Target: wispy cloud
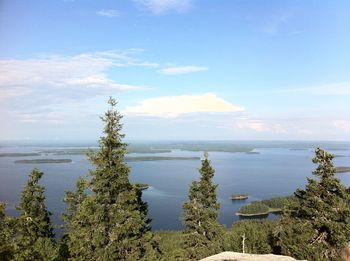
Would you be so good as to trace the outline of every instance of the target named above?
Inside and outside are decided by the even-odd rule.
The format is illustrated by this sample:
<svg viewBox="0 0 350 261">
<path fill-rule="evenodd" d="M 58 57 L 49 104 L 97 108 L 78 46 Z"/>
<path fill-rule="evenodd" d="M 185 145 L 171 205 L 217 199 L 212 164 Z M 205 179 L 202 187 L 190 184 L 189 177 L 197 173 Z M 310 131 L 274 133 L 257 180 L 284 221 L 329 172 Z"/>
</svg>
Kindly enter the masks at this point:
<svg viewBox="0 0 350 261">
<path fill-rule="evenodd" d="M 83 88 L 82 91 L 89 89 L 94 89 L 97 91 L 119 91 L 139 89 L 140 86 L 119 83 L 109 77 L 107 71 L 114 67 L 143 66 L 152 66 L 136 59 L 126 53 L 121 53 L 114 51 L 109 52 L 89 53 L 72 56 L 54 56 L 38 57 L 33 59 L 21 60 L 0 60 L 0 89 L 13 97 L 17 91 L 19 95 L 35 91 L 43 91 L 47 89 L 54 89 L 62 91 Z"/>
<path fill-rule="evenodd" d="M 204 93 L 206 94 L 194 95 L 168 96 L 153 98 L 144 100 L 137 105 L 128 107 L 122 112 L 127 115 L 156 117 L 167 118 L 177 117 L 185 114 L 194 113 L 212 113 L 235 112 L 240 112 L 245 111 L 243 107 L 235 105 L 219 97 L 212 93 Z"/>
<path fill-rule="evenodd" d="M 98 11 L 97 14 L 97 15 L 107 17 L 116 17 L 120 16 L 120 12 L 118 10 L 112 9 L 102 9 Z"/>
<path fill-rule="evenodd" d="M 350 82 L 336 82 L 338 83 L 333 83 L 316 85 L 301 87 L 283 89 L 276 91 L 272 91 L 275 93 L 301 93 L 306 95 L 310 95 L 341 96 L 346 96 L 350 95 Z"/>
<path fill-rule="evenodd" d="M 52 122 L 61 122 L 61 119 L 57 120 L 58 114 L 54 112 L 48 114 L 47 112 L 53 108 L 58 112 L 68 104 L 81 103 L 86 100 L 95 98 L 104 95 L 115 95 L 120 92 L 144 89 L 144 86 L 136 85 L 119 81 L 111 76 L 111 71 L 116 70 L 121 67 L 140 67 L 157 68 L 158 64 L 142 60 L 138 57 L 140 50 L 131 49 L 124 51 L 112 51 L 87 53 L 71 56 L 49 55 L 51 56 L 38 56 L 31 59 L 8 59 L 0 60 L 0 107 L 1 113 L 7 112 L 22 121 L 29 122 L 35 122 L 40 120 L 45 120 L 49 122 L 48 118 L 52 118 Z"/>
<path fill-rule="evenodd" d="M 282 28 L 285 24 L 286 25 L 291 17 L 291 14 L 289 13 L 282 13 L 282 14 L 271 16 L 268 20 L 261 28 L 262 32 L 273 35 L 277 34 Z"/>
<path fill-rule="evenodd" d="M 261 119 L 253 119 L 246 117 L 247 118 L 243 118 L 236 120 L 235 125 L 240 129 L 249 129 L 253 130 L 257 132 L 267 132 L 280 133 L 284 133 L 288 132 L 286 130 L 281 124 L 273 122 L 268 122 Z"/>
<path fill-rule="evenodd" d="M 207 67 L 191 66 L 177 66 L 175 67 L 167 67 L 159 70 L 160 73 L 167 75 L 172 75 L 185 74 L 199 72 L 203 71 L 207 71 L 208 69 Z"/>
<path fill-rule="evenodd" d="M 192 4 L 192 0 L 133 0 L 136 4 L 146 9 L 156 15 L 161 15 L 172 11 L 179 12 L 181 13 L 186 12 L 191 8 Z"/>
<path fill-rule="evenodd" d="M 333 123 L 336 128 L 336 129 L 346 132 L 350 132 L 350 121 L 342 120 L 337 120 L 333 122 Z"/>
</svg>

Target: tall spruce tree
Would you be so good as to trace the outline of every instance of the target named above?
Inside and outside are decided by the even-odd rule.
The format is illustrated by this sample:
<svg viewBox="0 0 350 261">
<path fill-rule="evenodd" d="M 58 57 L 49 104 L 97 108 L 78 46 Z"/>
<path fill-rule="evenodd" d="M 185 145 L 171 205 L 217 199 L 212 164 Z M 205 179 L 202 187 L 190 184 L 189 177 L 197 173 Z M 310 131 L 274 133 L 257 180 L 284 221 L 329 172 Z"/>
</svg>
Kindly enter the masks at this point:
<svg viewBox="0 0 350 261">
<path fill-rule="evenodd" d="M 56 249 L 54 239 L 53 227 L 50 218 L 51 213 L 47 209 L 45 205 L 44 186 L 39 185 L 39 181 L 42 177 L 43 173 L 37 169 L 34 169 L 29 176 L 28 181 L 21 194 L 20 202 L 17 208 L 20 212 L 20 216 L 16 220 L 14 252 L 14 260 L 53 260 L 56 256 Z"/>
<path fill-rule="evenodd" d="M 318 148 L 315 152 L 315 156 L 313 160 L 318 166 L 313 173 L 317 179 L 308 178 L 308 183 L 305 190 L 297 189 L 295 195 L 298 200 L 287 208 L 281 219 L 280 224 L 276 231 L 278 238 L 278 245 L 281 249 L 282 254 L 291 255 L 299 259 L 316 260 L 341 260 L 341 250 L 350 237 L 350 198 L 345 188 L 337 177 L 335 177 L 335 169 L 332 162 L 333 156 L 325 151 Z"/>
<path fill-rule="evenodd" d="M 217 221 L 220 205 L 217 199 L 216 190 L 217 186 L 212 181 L 215 171 L 212 167 L 207 154 L 205 152 L 201 167 L 199 170 L 201 176 L 199 181 L 193 181 L 189 190 L 189 200 L 183 204 L 183 222 L 185 226 L 184 235 L 184 252 L 186 260 L 197 260 L 210 255 L 220 252 L 223 248 L 222 238 L 224 233 L 223 228 Z"/>
<path fill-rule="evenodd" d="M 130 169 L 124 160 L 127 146 L 122 140 L 125 134 L 121 134 L 122 126 L 121 121 L 122 117 L 116 110 L 116 99 L 110 98 L 109 103 L 111 107 L 101 118 L 105 124 L 104 135 L 99 142 L 100 147 L 98 152 L 90 152 L 88 156 L 95 169 L 90 172 L 91 179 L 87 184 L 92 193 L 84 196 L 81 187 L 68 199 L 70 203 L 66 217 L 69 222 L 69 237 L 68 244 L 71 257 L 75 260 L 156 260 L 158 256 L 158 246 L 153 236 L 147 215 L 147 204 L 142 201 L 140 188 L 129 183 L 129 177 Z"/>
</svg>

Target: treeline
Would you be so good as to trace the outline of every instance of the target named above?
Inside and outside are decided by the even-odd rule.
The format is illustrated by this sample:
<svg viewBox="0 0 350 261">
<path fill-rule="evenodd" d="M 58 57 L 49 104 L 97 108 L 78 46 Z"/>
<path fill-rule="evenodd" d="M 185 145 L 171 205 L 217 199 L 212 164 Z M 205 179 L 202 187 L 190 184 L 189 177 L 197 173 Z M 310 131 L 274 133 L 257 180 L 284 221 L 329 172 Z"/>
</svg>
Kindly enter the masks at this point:
<svg viewBox="0 0 350 261">
<path fill-rule="evenodd" d="M 55 237 L 53 225 L 50 218 L 51 214 L 45 204 L 44 187 L 39 184 L 43 173 L 36 168 L 30 173 L 28 181 L 22 192 L 18 206 L 19 216 L 13 217 L 5 215 L 5 204 L 0 203 L 0 260 L 137 260 L 198 260 L 204 257 L 224 251 L 234 251 L 250 253 L 272 253 L 289 255 L 299 259 L 318 260 L 340 260 L 342 249 L 350 237 L 350 199 L 348 191 L 335 176 L 335 169 L 332 163 L 333 156 L 320 149 L 316 150 L 314 161 L 318 166 L 314 173 L 316 179 L 309 179 L 305 190 L 297 189 L 293 200 L 283 208 L 281 219 L 277 221 L 240 221 L 234 224 L 231 229 L 227 229 L 218 223 L 219 205 L 216 193 L 217 186 L 213 182 L 214 170 L 206 153 L 199 170 L 200 176 L 199 181 L 193 181 L 189 189 L 188 199 L 184 204 L 181 218 L 185 226 L 182 232 L 153 232 L 151 229 L 147 203 L 143 202 L 141 186 L 129 183 L 130 167 L 124 162 L 127 146 L 123 141 L 121 116 L 116 109 L 116 101 L 112 98 L 108 101 L 111 107 L 102 118 L 104 124 L 104 133 L 99 142 L 99 150 L 88 152 L 88 157 L 95 168 L 89 172 L 89 178 L 78 178 L 75 191 L 67 191 L 63 200 L 67 206 L 62 216 L 64 223 L 61 238 Z M 263 203 L 269 209 L 285 203 L 280 198 Z"/>
</svg>

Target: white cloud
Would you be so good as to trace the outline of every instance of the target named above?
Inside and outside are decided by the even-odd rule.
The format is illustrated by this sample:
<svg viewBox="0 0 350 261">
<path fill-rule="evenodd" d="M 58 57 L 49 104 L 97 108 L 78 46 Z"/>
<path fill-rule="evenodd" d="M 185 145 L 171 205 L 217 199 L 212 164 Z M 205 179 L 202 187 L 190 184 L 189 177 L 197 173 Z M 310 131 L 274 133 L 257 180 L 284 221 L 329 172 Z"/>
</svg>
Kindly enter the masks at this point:
<svg viewBox="0 0 350 261">
<path fill-rule="evenodd" d="M 75 91 L 80 94 L 85 93 L 93 94 L 97 95 L 112 91 L 122 91 L 139 89 L 143 87 L 117 82 L 108 76 L 108 70 L 118 67 L 130 67 L 134 66 L 153 67 L 159 66 L 156 64 L 142 61 L 134 57 L 135 50 L 131 50 L 125 52 L 111 51 L 105 52 L 89 53 L 72 56 L 47 56 L 37 57 L 33 59 L 19 60 L 12 59 L 4 60 L 0 60 L 0 82 L 1 98 L 8 97 L 21 96 L 32 93 L 44 94 L 45 93 L 60 92 L 62 93 Z"/>
<path fill-rule="evenodd" d="M 44 121 L 54 123 L 60 123 L 65 118 L 60 116 L 60 120 L 55 112 L 47 113 L 51 110 L 59 111 L 73 104 L 82 104 L 82 102 L 101 96 L 115 95 L 120 92 L 134 90 L 143 89 L 143 86 L 121 83 L 117 81 L 110 76 L 110 72 L 121 67 L 146 67 L 153 68 L 158 67 L 158 64 L 141 60 L 136 56 L 142 50 L 131 49 L 124 51 L 112 51 L 88 53 L 70 56 L 47 55 L 37 56 L 31 59 L 6 59 L 0 60 L 0 106 L 1 114 L 7 114 L 11 115 L 19 121 L 24 122 L 35 122 Z"/>
<path fill-rule="evenodd" d="M 263 120 L 259 119 L 251 119 L 247 117 L 248 118 L 242 118 L 237 121 L 236 126 L 241 129 L 249 129 L 253 130 L 257 132 L 267 132 L 282 133 L 286 133 L 287 131 L 283 128 L 281 124 L 277 123 L 269 123 Z"/>
<path fill-rule="evenodd" d="M 100 16 L 111 17 L 116 17 L 120 16 L 120 12 L 118 10 L 110 9 L 103 9 L 101 10 L 100 10 L 96 13 Z"/>
<path fill-rule="evenodd" d="M 191 66 L 178 66 L 176 67 L 169 67 L 159 70 L 160 73 L 167 75 L 171 75 L 184 74 L 198 72 L 203 71 L 207 71 L 208 69 L 207 67 Z"/>
<path fill-rule="evenodd" d="M 30 123 L 34 124 L 41 123 L 62 124 L 63 124 L 67 118 L 68 115 L 63 113 L 57 112 L 46 112 L 45 114 L 25 113 L 20 113 L 17 115 L 17 119 L 21 122 L 26 123 Z"/>
<path fill-rule="evenodd" d="M 350 132 L 350 121 L 341 120 L 337 120 L 333 122 L 334 126 L 339 130 L 346 132 Z"/>
<path fill-rule="evenodd" d="M 212 93 L 206 93 L 199 95 L 191 95 L 171 96 L 167 96 L 147 99 L 142 101 L 139 105 L 131 106 L 128 107 L 122 112 L 128 115 L 147 116 L 160 117 L 165 118 L 178 117 L 178 116 L 190 113 L 212 113 L 235 112 L 240 112 L 244 111 L 244 107 L 237 106 L 219 97 Z"/>
<path fill-rule="evenodd" d="M 191 8 L 192 0 L 133 0 L 134 2 L 150 11 L 154 14 L 159 15 L 164 14 L 171 11 L 180 12 L 185 12 L 189 10 Z"/>
</svg>

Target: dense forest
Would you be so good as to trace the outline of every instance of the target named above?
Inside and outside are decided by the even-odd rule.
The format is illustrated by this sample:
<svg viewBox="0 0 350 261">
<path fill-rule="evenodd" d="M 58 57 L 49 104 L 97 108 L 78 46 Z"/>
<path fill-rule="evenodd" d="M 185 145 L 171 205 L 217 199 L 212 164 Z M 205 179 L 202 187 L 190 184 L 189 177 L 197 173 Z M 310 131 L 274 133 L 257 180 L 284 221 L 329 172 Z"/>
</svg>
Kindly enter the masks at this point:
<svg viewBox="0 0 350 261">
<path fill-rule="evenodd" d="M 66 209 L 62 216 L 64 223 L 59 237 L 54 234 L 56 226 L 51 221 L 51 214 L 45 204 L 45 189 L 39 182 L 44 174 L 36 168 L 29 175 L 27 185 L 23 188 L 17 208 L 19 215 L 15 217 L 6 215 L 6 205 L 0 202 L 0 260 L 195 260 L 224 251 L 231 251 L 262 254 L 269 253 L 288 255 L 298 259 L 317 260 L 341 260 L 342 250 L 350 237 L 350 195 L 348 190 L 335 175 L 336 170 L 332 163 L 333 155 L 317 147 L 313 161 L 317 166 L 304 189 L 297 189 L 292 197 L 281 197 L 252 203 L 240 209 L 242 214 L 265 213 L 278 209 L 282 213 L 280 220 L 244 220 L 234 223 L 231 228 L 226 228 L 217 222 L 220 206 L 217 197 L 217 185 L 213 183 L 215 171 L 209 159 L 209 155 L 205 152 L 199 171 L 199 179 L 189 186 L 188 199 L 184 202 L 181 216 L 185 229 L 181 231 L 152 231 L 148 214 L 148 205 L 142 199 L 142 185 L 129 183 L 130 168 L 126 163 L 127 144 L 123 142 L 121 115 L 116 109 L 117 103 L 112 97 L 109 101 L 110 108 L 102 118 L 104 125 L 104 134 L 99 141 L 99 149 L 88 151 L 87 156 L 95 168 L 88 173 L 89 177 L 77 179 L 75 191 L 67 191 L 63 200 L 66 204 Z"/>
</svg>

